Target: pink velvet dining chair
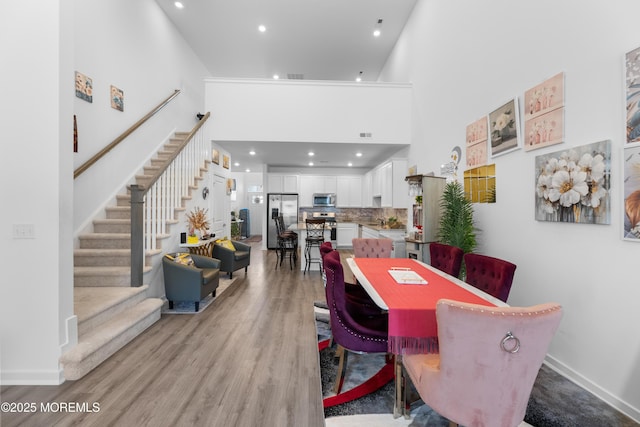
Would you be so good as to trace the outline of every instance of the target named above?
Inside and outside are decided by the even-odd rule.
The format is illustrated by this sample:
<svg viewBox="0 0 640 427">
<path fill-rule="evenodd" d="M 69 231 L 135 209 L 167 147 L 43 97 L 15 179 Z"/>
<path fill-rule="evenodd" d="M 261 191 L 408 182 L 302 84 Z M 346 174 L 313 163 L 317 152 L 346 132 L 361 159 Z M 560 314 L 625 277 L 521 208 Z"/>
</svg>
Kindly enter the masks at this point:
<svg viewBox="0 0 640 427">
<path fill-rule="evenodd" d="M 464 252 L 458 247 L 441 243 L 434 242 L 429 244 L 430 260 L 430 265 L 454 277 L 458 278 L 460 273 Z"/>
<path fill-rule="evenodd" d="M 466 271 L 466 276 L 465 281 L 469 284 L 505 302 L 507 301 L 513 281 L 516 265 L 508 261 L 484 255 L 473 253 L 465 253 L 464 260 Z"/>
<path fill-rule="evenodd" d="M 382 238 L 378 239 L 372 238 L 354 238 L 352 241 L 354 256 L 357 258 L 390 258 L 393 247 L 393 240 L 388 238 Z"/>
<path fill-rule="evenodd" d="M 562 307 L 554 302 L 527 307 L 490 307 L 444 299 L 437 302 L 436 313 L 438 325 L 439 354 L 427 354 L 405 355 L 403 359 L 404 367 L 424 403 L 451 422 L 470 427 L 490 426 L 495 427 L 516 427 L 523 421 L 532 388 L 549 346 L 562 317 Z"/>
</svg>

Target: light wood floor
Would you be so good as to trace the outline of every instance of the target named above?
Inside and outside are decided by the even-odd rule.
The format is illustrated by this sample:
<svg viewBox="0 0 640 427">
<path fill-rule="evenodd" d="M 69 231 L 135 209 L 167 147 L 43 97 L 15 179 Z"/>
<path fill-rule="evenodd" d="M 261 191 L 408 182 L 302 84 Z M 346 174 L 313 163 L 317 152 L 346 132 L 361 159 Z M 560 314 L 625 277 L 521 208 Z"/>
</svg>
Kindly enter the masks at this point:
<svg viewBox="0 0 640 427">
<path fill-rule="evenodd" d="M 0 423 L 3 427 L 16 426 L 219 426 L 240 426 L 315 427 L 324 425 L 313 307 L 312 301 L 325 298 L 319 271 L 304 276 L 299 268 L 274 270 L 275 253 L 260 250 L 260 243 L 253 243 L 251 265 L 246 279 L 242 270 L 235 273 L 238 278 L 212 305 L 198 315 L 165 315 L 154 325 L 81 380 L 66 382 L 59 386 L 2 386 L 0 397 L 3 402 L 35 402 L 39 409 L 41 403 L 86 402 L 99 404 L 99 413 L 0 414 Z"/>
</svg>

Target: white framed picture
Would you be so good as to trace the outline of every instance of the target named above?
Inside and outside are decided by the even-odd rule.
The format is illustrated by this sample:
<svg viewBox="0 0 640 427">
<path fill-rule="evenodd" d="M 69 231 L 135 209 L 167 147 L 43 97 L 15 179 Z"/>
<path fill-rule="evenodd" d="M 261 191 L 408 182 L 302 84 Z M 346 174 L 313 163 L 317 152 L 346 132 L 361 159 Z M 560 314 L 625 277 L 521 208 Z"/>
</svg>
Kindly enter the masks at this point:
<svg viewBox="0 0 640 427">
<path fill-rule="evenodd" d="M 489 145 L 491 152 L 491 156 L 494 157 L 508 153 L 521 148 L 520 135 L 520 124 L 518 104 L 518 98 L 516 97 L 507 102 L 489 114 Z"/>
</svg>

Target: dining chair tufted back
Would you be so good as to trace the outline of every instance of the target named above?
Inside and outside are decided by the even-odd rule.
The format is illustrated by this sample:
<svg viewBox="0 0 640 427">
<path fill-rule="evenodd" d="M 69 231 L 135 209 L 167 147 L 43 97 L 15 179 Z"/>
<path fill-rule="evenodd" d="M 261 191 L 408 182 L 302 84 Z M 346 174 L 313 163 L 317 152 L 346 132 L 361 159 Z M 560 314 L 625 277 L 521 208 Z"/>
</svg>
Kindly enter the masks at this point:
<svg viewBox="0 0 640 427">
<path fill-rule="evenodd" d="M 490 307 L 444 299 L 437 302 L 436 313 L 438 325 L 439 353 L 408 355 L 403 356 L 403 364 L 424 403 L 451 422 L 470 426 L 515 427 L 523 421 L 531 392 L 537 375 L 562 316 L 562 307 L 554 302 L 527 307 Z"/>
<path fill-rule="evenodd" d="M 512 285 L 514 274 L 516 269 L 516 265 L 508 261 L 484 255 L 473 253 L 468 253 L 464 255 L 464 259 L 466 270 L 466 282 L 479 289 L 505 302 L 506 302 Z"/>
<path fill-rule="evenodd" d="M 352 240 L 354 255 L 357 258 L 390 258 L 393 247 L 393 240 L 388 238 L 374 239 L 376 238 L 354 238 Z"/>
<path fill-rule="evenodd" d="M 429 244 L 430 258 L 430 265 L 452 276 L 459 277 L 464 253 L 461 249 L 455 246 L 434 242 Z"/>
</svg>

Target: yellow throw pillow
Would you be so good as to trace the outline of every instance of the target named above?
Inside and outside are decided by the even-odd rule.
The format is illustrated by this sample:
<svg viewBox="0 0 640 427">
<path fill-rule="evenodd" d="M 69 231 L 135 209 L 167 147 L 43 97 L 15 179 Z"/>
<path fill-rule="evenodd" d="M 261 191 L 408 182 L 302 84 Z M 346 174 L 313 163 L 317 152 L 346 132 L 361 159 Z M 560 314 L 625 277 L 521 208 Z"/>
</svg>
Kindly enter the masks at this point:
<svg viewBox="0 0 640 427">
<path fill-rule="evenodd" d="M 232 251 L 235 251 L 236 249 L 230 240 L 224 240 L 220 239 L 222 240 L 217 240 L 216 243 Z"/>
<path fill-rule="evenodd" d="M 187 265 L 191 265 L 195 264 L 189 253 L 176 253 L 174 257 L 168 254 L 164 255 L 168 258 L 180 264 Z"/>
</svg>

